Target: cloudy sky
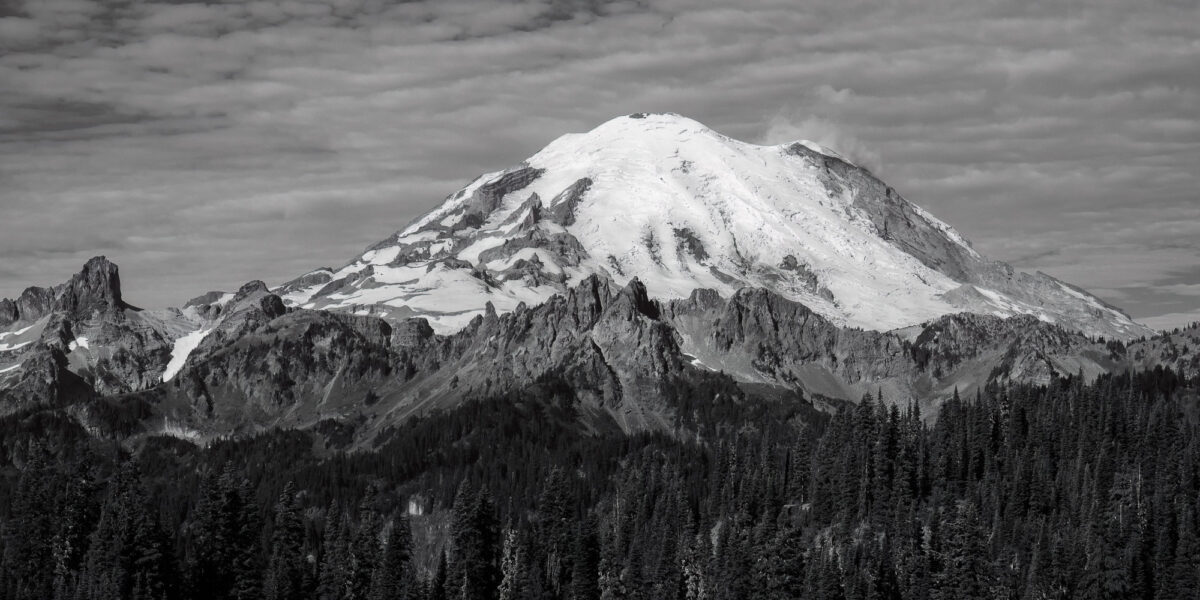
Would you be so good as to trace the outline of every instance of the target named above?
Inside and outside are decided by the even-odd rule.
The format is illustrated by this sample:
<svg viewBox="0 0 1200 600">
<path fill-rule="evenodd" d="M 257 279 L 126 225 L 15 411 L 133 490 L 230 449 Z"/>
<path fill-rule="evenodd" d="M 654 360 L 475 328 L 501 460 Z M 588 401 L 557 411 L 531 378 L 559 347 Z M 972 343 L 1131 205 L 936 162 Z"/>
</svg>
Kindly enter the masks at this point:
<svg viewBox="0 0 1200 600">
<path fill-rule="evenodd" d="M 562 133 L 587 130 L 614 116 L 637 111 L 677 111 L 741 140 L 777 143 L 803 137 L 831 146 L 870 167 L 909 198 L 954 225 L 986 255 L 1083 285 L 1156 327 L 1200 318 L 1200 42 L 1197 0 L 966 1 L 748 0 L 544 0 L 536 1 L 254 0 L 212 3 L 70 0 L 0 0 L 0 296 L 15 296 L 25 286 L 63 281 L 92 255 L 104 254 L 121 265 L 128 300 L 147 307 L 175 306 L 208 289 L 231 289 L 254 277 L 275 284 L 319 266 L 340 266 L 481 173 L 514 165 Z"/>
</svg>

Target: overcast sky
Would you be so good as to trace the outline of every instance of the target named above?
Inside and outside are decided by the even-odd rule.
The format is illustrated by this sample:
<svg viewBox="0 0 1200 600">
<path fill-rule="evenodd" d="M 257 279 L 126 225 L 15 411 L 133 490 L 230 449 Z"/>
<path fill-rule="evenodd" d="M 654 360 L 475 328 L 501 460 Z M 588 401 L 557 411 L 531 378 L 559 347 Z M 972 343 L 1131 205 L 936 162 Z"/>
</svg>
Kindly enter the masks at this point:
<svg viewBox="0 0 1200 600">
<path fill-rule="evenodd" d="M 1082 285 L 1156 327 L 1200 318 L 1200 18 L 1196 0 L 912 1 L 796 0 L 493 1 L 257 0 L 211 3 L 68 0 L 0 0 L 0 296 L 16 296 L 25 286 L 61 282 L 95 254 L 120 264 L 127 300 L 150 308 L 178 304 L 209 289 L 231 289 L 255 277 L 276 284 L 319 266 L 340 266 L 481 173 L 516 164 L 564 132 L 585 131 L 616 115 L 640 111 L 676 111 L 741 140 L 775 143 L 808 137 L 868 165 L 908 198 L 955 226 L 985 255 Z"/>
</svg>

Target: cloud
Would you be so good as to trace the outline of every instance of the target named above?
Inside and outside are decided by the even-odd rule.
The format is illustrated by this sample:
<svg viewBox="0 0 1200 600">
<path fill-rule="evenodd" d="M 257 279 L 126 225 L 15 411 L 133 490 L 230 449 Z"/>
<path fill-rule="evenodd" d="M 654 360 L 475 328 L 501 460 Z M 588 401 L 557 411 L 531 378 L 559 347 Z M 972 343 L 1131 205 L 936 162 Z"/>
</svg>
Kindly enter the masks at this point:
<svg viewBox="0 0 1200 600">
<path fill-rule="evenodd" d="M 878 175 L 882 174 L 882 162 L 879 154 L 853 135 L 847 132 L 844 127 L 816 116 L 809 116 L 797 122 L 781 113 L 771 119 L 764 134 L 760 138 L 761 143 L 770 144 L 779 144 L 801 140 L 809 140 L 834 151 L 858 165 L 865 167 Z"/>
<path fill-rule="evenodd" d="M 1121 304 L 1137 314 L 1185 313 L 1196 297 L 1171 286 L 1200 284 L 1200 273 L 1177 275 L 1200 258 L 1196 191 L 1200 186 L 1200 48 L 1194 42 L 1195 1 L 1138 5 L 1109 0 L 1073 5 L 925 0 L 893 5 L 825 0 L 800 5 L 784 0 L 511 1 L 251 0 L 244 2 L 104 2 L 97 0 L 29 0 L 6 5 L 0 23 L 0 252 L 6 258 L 0 296 L 12 296 L 25 286 L 63 280 L 93 254 L 106 253 L 121 264 L 131 301 L 149 306 L 176 305 L 208 287 L 232 288 L 253 277 L 279 282 L 319 265 L 337 265 L 431 207 L 478 174 L 514 165 L 563 133 L 587 130 L 617 115 L 640 111 L 679 111 L 737 139 L 778 142 L 807 137 L 879 173 L 904 195 L 954 225 L 988 255 L 1121 295 Z"/>
</svg>

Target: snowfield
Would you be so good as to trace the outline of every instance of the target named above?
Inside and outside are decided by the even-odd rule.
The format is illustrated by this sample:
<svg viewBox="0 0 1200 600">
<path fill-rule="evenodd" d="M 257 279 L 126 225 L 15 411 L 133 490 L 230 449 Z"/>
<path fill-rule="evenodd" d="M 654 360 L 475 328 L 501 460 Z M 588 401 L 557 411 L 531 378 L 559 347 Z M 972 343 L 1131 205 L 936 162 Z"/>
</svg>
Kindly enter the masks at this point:
<svg viewBox="0 0 1200 600">
<path fill-rule="evenodd" d="M 170 359 L 164 370 L 162 377 L 162 381 L 166 382 L 171 380 L 182 368 L 191 352 L 195 350 L 212 329 L 201 329 L 186 334 L 176 339 L 174 343 Z"/>
</svg>

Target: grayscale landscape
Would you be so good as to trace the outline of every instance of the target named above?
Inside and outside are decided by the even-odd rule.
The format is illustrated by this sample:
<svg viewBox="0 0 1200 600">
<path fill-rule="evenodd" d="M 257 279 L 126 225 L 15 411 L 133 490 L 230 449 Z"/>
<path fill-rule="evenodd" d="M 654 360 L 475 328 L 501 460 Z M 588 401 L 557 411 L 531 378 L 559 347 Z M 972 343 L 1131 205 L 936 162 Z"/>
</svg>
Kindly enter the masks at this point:
<svg viewBox="0 0 1200 600">
<path fill-rule="evenodd" d="M 0 599 L 590 600 L 1191 598 L 1200 584 L 1200 63 L 1195 1 L 1062 5 L 924 0 L 910 4 L 632 1 L 190 2 L 0 1 L 0 528 Z"/>
</svg>

